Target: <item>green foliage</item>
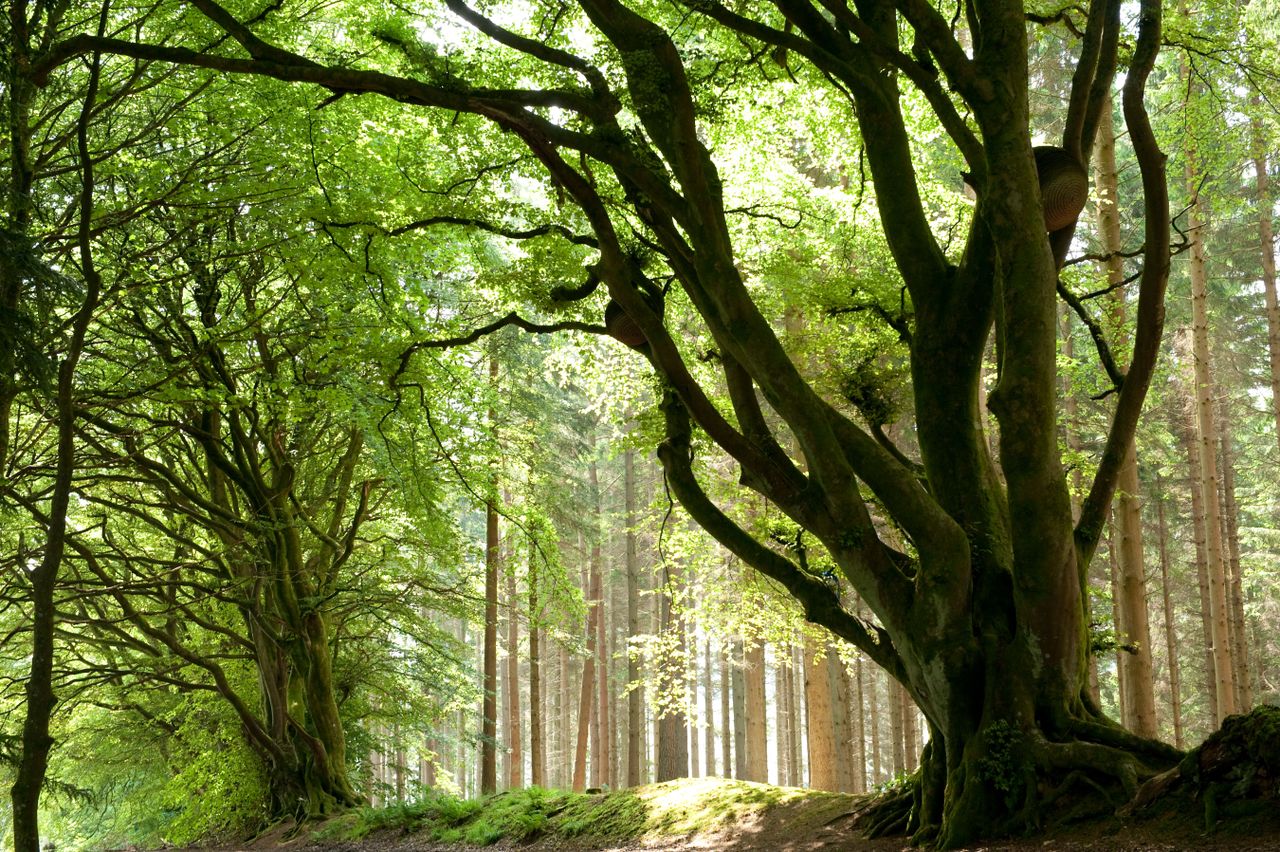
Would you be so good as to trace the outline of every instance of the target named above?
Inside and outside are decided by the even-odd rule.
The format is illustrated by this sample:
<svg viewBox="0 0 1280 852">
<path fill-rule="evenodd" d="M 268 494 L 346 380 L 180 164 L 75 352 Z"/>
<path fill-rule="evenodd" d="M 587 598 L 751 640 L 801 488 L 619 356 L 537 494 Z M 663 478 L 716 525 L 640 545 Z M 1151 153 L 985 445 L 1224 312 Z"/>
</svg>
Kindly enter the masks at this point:
<svg viewBox="0 0 1280 852">
<path fill-rule="evenodd" d="M 977 761 L 977 769 L 980 777 L 1002 792 L 1010 806 L 1016 801 L 1026 781 L 1026 771 L 1029 764 L 1021 731 L 1002 719 L 986 727 L 984 731 L 985 754 Z"/>
<path fill-rule="evenodd" d="M 224 730 L 217 736 L 198 736 L 189 740 L 189 759 L 163 789 L 161 801 L 162 811 L 174 815 L 162 832 L 166 842 L 180 846 L 218 837 L 244 837 L 260 827 L 268 815 L 269 790 L 265 771 L 261 762 L 234 729 Z"/>
</svg>

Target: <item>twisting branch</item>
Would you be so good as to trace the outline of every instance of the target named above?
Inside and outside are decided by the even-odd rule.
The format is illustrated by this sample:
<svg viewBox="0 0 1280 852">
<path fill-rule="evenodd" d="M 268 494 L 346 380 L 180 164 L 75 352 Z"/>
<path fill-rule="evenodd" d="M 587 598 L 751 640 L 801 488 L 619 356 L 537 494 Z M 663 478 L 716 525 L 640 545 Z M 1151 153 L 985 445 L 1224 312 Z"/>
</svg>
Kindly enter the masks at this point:
<svg viewBox="0 0 1280 852">
<path fill-rule="evenodd" d="M 1123 388 L 1126 376 L 1116 363 L 1102 328 L 1079 299 L 1063 283 L 1059 277 L 1057 291 L 1061 297 L 1074 311 L 1088 330 L 1094 343 L 1101 362 L 1115 390 Z"/>
<path fill-rule="evenodd" d="M 551 323 L 536 323 L 522 317 L 513 311 L 501 318 L 464 334 L 449 338 L 424 340 L 413 343 L 401 354 L 398 367 L 392 377 L 392 385 L 406 371 L 414 354 L 421 350 L 451 348 L 470 344 L 505 327 L 514 326 L 531 333 L 544 334 L 571 330 L 603 335 L 608 334 L 607 329 L 603 326 L 575 320 L 568 320 Z"/>
<path fill-rule="evenodd" d="M 513 240 L 527 240 L 554 234 L 561 236 L 573 244 L 595 247 L 599 244 L 594 237 L 577 234 L 565 226 L 554 223 L 547 223 L 530 228 L 520 229 L 500 225 L 478 218 L 447 215 L 440 215 L 417 220 L 391 228 L 369 220 L 357 220 L 342 222 L 323 222 L 317 219 L 312 220 L 325 227 L 344 228 L 369 227 L 391 237 L 440 225 L 449 225 L 474 228 Z"/>
<path fill-rule="evenodd" d="M 1140 166 L 1145 203 L 1144 265 L 1140 281 L 1134 349 L 1128 374 L 1119 396 L 1104 451 L 1075 531 L 1079 564 L 1086 567 L 1096 549 L 1117 484 L 1118 475 L 1133 437 L 1158 356 L 1164 321 L 1164 303 L 1170 268 L 1170 243 L 1169 204 L 1164 154 L 1160 149 L 1144 105 L 1146 81 L 1154 67 L 1161 40 L 1162 14 L 1160 0 L 1142 0 L 1139 21 L 1139 36 L 1124 87 L 1123 113 Z"/>
<path fill-rule="evenodd" d="M 658 454 L 672 491 L 693 520 L 729 550 L 755 569 L 784 586 L 803 606 L 807 620 L 827 628 L 859 649 L 901 681 L 905 681 L 904 667 L 885 630 L 856 617 L 843 608 L 835 589 L 805 572 L 787 558 L 757 541 L 724 513 L 711 501 L 698 483 L 692 469 L 691 425 L 688 413 L 674 392 L 667 390 L 662 405 L 666 421 L 667 439 L 658 447 Z"/>
<path fill-rule="evenodd" d="M 577 56 L 551 46 L 544 41 L 530 39 L 512 32 L 484 16 L 460 0 L 445 0 L 447 7 L 454 13 L 494 41 L 548 63 L 571 69 L 582 75 L 587 81 L 595 95 L 611 103 L 616 112 L 620 105 L 609 89 L 606 79 L 599 69 Z"/>
</svg>

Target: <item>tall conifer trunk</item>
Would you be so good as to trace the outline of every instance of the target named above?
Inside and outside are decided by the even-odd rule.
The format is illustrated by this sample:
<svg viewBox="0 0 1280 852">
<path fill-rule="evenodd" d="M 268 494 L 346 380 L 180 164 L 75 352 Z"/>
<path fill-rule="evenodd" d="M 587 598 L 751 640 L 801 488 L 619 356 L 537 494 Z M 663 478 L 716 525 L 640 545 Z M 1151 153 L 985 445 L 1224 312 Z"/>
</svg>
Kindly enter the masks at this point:
<svg viewBox="0 0 1280 852">
<path fill-rule="evenodd" d="M 495 470 L 490 483 L 492 495 L 486 503 L 485 586 L 485 623 L 483 642 L 480 784 L 481 795 L 491 795 L 497 791 L 497 763 L 496 759 L 497 713 L 498 578 L 499 548 L 498 514 L 496 504 L 498 489 L 497 474 Z M 489 379 L 491 385 L 496 385 L 499 369 L 497 358 L 489 356 Z M 488 418 L 491 425 L 495 420 L 495 412 L 490 408 Z"/>
<path fill-rule="evenodd" d="M 745 753 L 746 761 L 746 780 L 762 783 L 768 783 L 767 760 L 767 724 L 765 654 L 764 645 L 757 640 L 745 652 L 744 663 L 746 731 Z"/>
<path fill-rule="evenodd" d="M 809 765 L 809 786 L 814 789 L 833 791 L 839 790 L 840 782 L 835 751 L 836 747 L 835 733 L 832 722 L 832 699 L 826 659 L 818 656 L 824 652 L 823 644 L 806 633 L 804 637 L 805 660 L 804 673 L 806 708 L 806 722 Z"/>
<path fill-rule="evenodd" d="M 1178 645 L 1169 574 L 1168 537 L 1164 492 L 1162 483 L 1157 476 L 1157 514 L 1163 612 L 1169 675 L 1170 706 L 1175 748 L 1183 748 L 1184 737 L 1181 710 L 1181 667 L 1178 654 Z"/>
<path fill-rule="evenodd" d="M 1227 573 L 1228 621 L 1234 668 L 1233 676 L 1236 692 L 1236 703 L 1238 712 L 1247 712 L 1254 706 L 1249 664 L 1249 646 L 1243 601 L 1242 568 L 1239 537 L 1239 510 L 1235 489 L 1234 454 L 1232 448 L 1232 429 L 1226 401 L 1221 402 L 1220 435 L 1220 456 L 1223 530 L 1227 556 Z"/>
<path fill-rule="evenodd" d="M 1119 630 L 1125 637 L 1130 649 L 1120 655 L 1121 680 L 1124 690 L 1124 723 L 1130 730 L 1144 737 L 1155 737 L 1157 731 L 1143 551 L 1143 536 L 1136 442 L 1131 440 L 1119 473 L 1115 512 L 1119 546 L 1117 550 Z M 1117 171 L 1111 98 L 1103 100 L 1097 137 L 1095 181 L 1098 198 L 1097 215 L 1108 285 L 1118 288 L 1112 298 L 1112 321 L 1117 331 L 1114 337 L 1116 347 L 1128 347 L 1127 317 L 1124 292 L 1120 287 L 1125 277 L 1121 245 Z"/>
<path fill-rule="evenodd" d="M 1192 304 L 1192 342 L 1196 423 L 1196 445 L 1200 463 L 1201 495 L 1205 526 L 1209 603 L 1217 724 L 1237 711 L 1234 663 L 1230 638 L 1227 572 L 1224 555 L 1221 513 L 1219 499 L 1218 441 L 1209 340 L 1204 235 L 1204 216 L 1199 198 L 1194 198 L 1188 213 L 1188 236 L 1191 245 L 1189 267 Z M 1188 151 L 1186 184 L 1193 193 L 1198 191 L 1199 178 L 1194 148 Z"/>
</svg>

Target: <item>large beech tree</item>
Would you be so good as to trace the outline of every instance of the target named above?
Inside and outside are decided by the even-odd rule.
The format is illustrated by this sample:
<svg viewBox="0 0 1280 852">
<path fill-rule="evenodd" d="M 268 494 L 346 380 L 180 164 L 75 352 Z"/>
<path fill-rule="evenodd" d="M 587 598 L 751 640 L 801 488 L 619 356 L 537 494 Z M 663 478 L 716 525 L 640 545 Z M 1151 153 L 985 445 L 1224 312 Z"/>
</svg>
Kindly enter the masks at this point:
<svg viewBox="0 0 1280 852">
<path fill-rule="evenodd" d="M 1086 690 L 1088 643 L 1084 586 L 1156 361 L 1169 259 L 1169 216 L 1164 167 L 1142 101 L 1161 39 L 1160 0 L 1141 0 L 1135 21 L 1123 24 L 1120 0 L 1097 0 L 1066 12 L 1080 35 L 1060 147 L 1084 165 L 1117 71 L 1124 70 L 1124 124 L 1141 166 L 1145 225 L 1133 347 L 1127 373 L 1111 370 L 1116 389 L 1113 421 L 1078 521 L 1074 522 L 1056 436 L 1055 290 L 1074 225 L 1045 236 L 1028 104 L 1028 13 L 1016 0 L 972 0 L 945 11 L 923 0 L 685 1 L 682 9 L 613 0 L 580 0 L 573 9 L 550 3 L 488 17 L 460 0 L 444 0 L 504 64 L 454 62 L 406 37 L 383 32 L 384 52 L 333 64 L 291 46 L 284 8 L 229 10 L 210 0 L 190 1 L 225 37 L 131 41 L 83 34 L 52 46 L 30 68 L 39 83 L 73 57 L 98 52 L 317 85 L 317 101 L 372 93 L 413 106 L 481 116 L 517 137 L 542 166 L 590 233 L 573 239 L 592 248 L 587 285 L 555 291 L 568 312 L 603 284 L 614 309 L 635 325 L 628 336 L 662 379 L 666 438 L 658 450 L 672 490 L 693 518 L 744 561 L 780 583 L 802 603 L 807 618 L 860 648 L 902 683 L 927 718 L 933 736 L 909 792 L 878 812 L 883 827 L 905 825 L 944 847 L 1038 821 L 1041 808 L 1083 777 L 1132 792 L 1140 780 L 1176 760 L 1174 749 L 1128 734 L 1102 714 Z M 700 87 L 727 86 L 771 55 L 775 63 L 815 71 L 858 124 L 885 241 L 905 291 L 900 304 L 878 308 L 909 347 L 917 460 L 890 442 L 879 423 L 851 416 L 806 378 L 744 279 L 718 165 L 704 133 L 715 112 L 699 108 Z M 832 583 L 807 571 L 802 552 L 766 545 L 718 505 L 692 451 L 706 437 L 738 464 L 740 482 L 773 503 L 822 547 L 875 618 L 865 620 L 843 605 Z M 962 252 L 943 248 L 926 211 L 903 104 L 908 95 L 928 106 L 967 166 L 977 200 Z M 694 365 L 662 301 L 680 288 L 715 349 Z M 978 407 L 983 353 L 994 336 L 998 378 L 987 404 L 999 427 L 999 457 L 993 458 Z M 741 55 L 709 63 L 699 33 L 730 31 Z M 495 322 L 539 330 L 584 326 L 580 321 L 511 317 Z M 872 498 L 908 546 L 886 542 L 867 505 Z M 371 64 L 399 49 L 401 74 Z M 1132 41 L 1126 68 L 1118 68 L 1121 39 Z M 498 21 L 533 21 L 517 32 Z"/>
</svg>

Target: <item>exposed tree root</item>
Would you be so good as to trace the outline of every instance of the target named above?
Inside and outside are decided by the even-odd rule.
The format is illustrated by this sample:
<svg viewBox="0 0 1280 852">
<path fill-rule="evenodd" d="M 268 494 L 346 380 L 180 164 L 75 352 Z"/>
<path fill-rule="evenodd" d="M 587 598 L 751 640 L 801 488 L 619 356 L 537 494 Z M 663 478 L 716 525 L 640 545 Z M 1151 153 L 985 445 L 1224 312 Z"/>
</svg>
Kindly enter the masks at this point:
<svg viewBox="0 0 1280 852">
<path fill-rule="evenodd" d="M 1120 811 L 1122 816 L 1133 815 L 1179 789 L 1184 789 L 1203 803 L 1206 831 L 1214 831 L 1221 798 L 1270 800 L 1280 802 L 1280 706 L 1263 705 L 1246 714 L 1232 716 L 1198 748 L 1185 756 L 1177 766 L 1148 780 Z"/>
<path fill-rule="evenodd" d="M 912 776 L 900 786 L 889 790 L 877 797 L 859 817 L 855 822 L 855 827 L 863 832 L 865 838 L 872 839 L 886 836 L 907 834 L 909 827 L 909 823 L 915 800 L 916 788 L 919 783 L 919 774 Z"/>
<path fill-rule="evenodd" d="M 912 845 L 950 848 L 978 838 L 1032 833 L 1048 827 L 1111 815 L 1127 817 L 1180 788 L 1188 788 L 1204 803 L 1206 828 L 1212 830 L 1221 802 L 1244 797 L 1280 800 L 1280 707 L 1259 707 L 1247 716 L 1232 717 L 1206 743 L 1190 755 L 1096 720 L 1072 722 L 1062 742 L 1036 733 L 1000 734 L 989 741 L 984 755 L 953 769 L 947 781 L 947 814 L 935 804 L 942 798 L 941 751 L 928 753 L 920 768 L 901 785 L 878 796 L 858 814 L 853 825 L 868 838 L 910 834 Z"/>
</svg>

